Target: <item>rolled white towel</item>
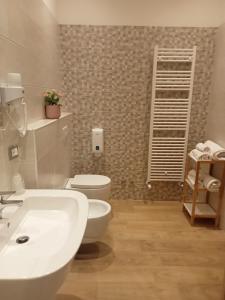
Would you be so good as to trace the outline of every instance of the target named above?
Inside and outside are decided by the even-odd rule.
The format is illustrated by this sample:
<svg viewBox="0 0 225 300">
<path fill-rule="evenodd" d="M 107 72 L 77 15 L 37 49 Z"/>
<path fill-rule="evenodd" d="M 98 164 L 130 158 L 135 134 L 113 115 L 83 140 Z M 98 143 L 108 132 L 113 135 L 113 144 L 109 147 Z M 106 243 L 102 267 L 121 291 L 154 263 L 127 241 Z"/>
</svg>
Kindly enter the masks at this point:
<svg viewBox="0 0 225 300">
<path fill-rule="evenodd" d="M 189 153 L 197 160 L 210 160 L 211 158 L 210 154 L 205 152 L 202 152 L 196 149 L 193 150 Z"/>
<path fill-rule="evenodd" d="M 190 170 L 188 174 L 188 179 L 190 183 L 194 186 L 195 185 L 196 171 L 194 170 Z M 200 188 L 204 187 L 203 182 L 203 178 L 201 173 L 199 174 L 198 187 L 200 187 Z"/>
<path fill-rule="evenodd" d="M 221 181 L 214 177 L 209 175 L 205 175 L 204 178 L 204 182 L 203 180 L 204 186 L 207 190 L 211 192 L 215 192 L 219 191 L 219 189 L 221 185 Z"/>
<path fill-rule="evenodd" d="M 210 149 L 211 155 L 212 153 L 212 158 L 215 160 L 225 160 L 225 149 L 219 145 L 210 140 L 209 140 L 205 142 L 205 146 L 206 144 Z"/>
<path fill-rule="evenodd" d="M 203 143 L 199 143 L 196 145 L 196 149 L 202 152 L 210 152 L 210 147 L 206 145 Z"/>
</svg>

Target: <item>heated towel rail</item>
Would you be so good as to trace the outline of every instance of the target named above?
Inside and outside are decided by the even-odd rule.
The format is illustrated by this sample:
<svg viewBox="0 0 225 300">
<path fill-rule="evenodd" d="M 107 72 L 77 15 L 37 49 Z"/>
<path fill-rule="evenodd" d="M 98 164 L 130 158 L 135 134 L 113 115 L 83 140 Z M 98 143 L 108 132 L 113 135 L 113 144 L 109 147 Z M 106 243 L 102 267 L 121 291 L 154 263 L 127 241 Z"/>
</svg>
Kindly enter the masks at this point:
<svg viewBox="0 0 225 300">
<path fill-rule="evenodd" d="M 152 97 L 150 123 L 149 146 L 148 171 L 147 183 L 154 181 L 184 181 L 184 168 L 186 159 L 191 105 L 196 55 L 196 46 L 190 49 L 164 48 L 159 48 L 157 45 L 154 50 L 153 76 L 152 85 Z"/>
</svg>

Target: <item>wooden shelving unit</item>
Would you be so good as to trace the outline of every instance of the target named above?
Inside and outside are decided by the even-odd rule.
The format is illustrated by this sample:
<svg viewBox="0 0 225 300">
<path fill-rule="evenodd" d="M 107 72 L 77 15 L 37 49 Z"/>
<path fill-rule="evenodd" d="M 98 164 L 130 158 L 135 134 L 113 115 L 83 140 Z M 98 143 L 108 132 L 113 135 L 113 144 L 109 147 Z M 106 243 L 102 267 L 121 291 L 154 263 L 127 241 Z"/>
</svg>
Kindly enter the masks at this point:
<svg viewBox="0 0 225 300">
<path fill-rule="evenodd" d="M 191 219 L 191 223 L 193 226 L 195 219 L 200 218 L 206 218 L 215 220 L 215 227 L 218 227 L 220 219 L 220 215 L 225 184 L 225 160 L 207 160 L 203 161 L 197 160 L 189 154 L 187 158 L 187 162 L 186 166 L 185 177 L 183 192 L 183 208 L 189 215 Z M 199 176 L 201 168 L 205 163 L 209 166 L 209 174 L 212 174 L 213 168 L 215 164 L 223 164 L 223 168 L 222 175 L 220 179 L 221 181 L 221 185 L 219 191 L 215 193 L 218 195 L 218 203 L 216 209 L 211 206 L 209 200 L 209 196 L 210 192 L 205 188 L 199 185 Z M 194 185 L 190 182 L 188 178 L 188 174 L 190 166 L 192 160 L 195 166 L 196 176 Z M 206 202 L 198 202 L 198 196 L 201 191 L 206 191 Z M 192 191 L 192 195 L 191 199 L 187 199 L 188 189 L 189 187 Z"/>
</svg>

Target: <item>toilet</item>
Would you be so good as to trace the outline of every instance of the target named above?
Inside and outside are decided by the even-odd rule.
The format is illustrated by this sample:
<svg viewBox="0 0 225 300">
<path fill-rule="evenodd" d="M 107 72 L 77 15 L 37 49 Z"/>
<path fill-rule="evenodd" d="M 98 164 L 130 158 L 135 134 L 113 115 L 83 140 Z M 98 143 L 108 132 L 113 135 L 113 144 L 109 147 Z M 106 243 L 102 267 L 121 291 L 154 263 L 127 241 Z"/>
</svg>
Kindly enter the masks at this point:
<svg viewBox="0 0 225 300">
<path fill-rule="evenodd" d="M 85 174 L 80 175 L 75 175 L 74 178 L 69 178 L 66 184 L 65 188 L 75 190 L 80 192 L 86 195 L 89 201 L 89 211 L 86 229 L 82 243 L 82 244 L 93 243 L 100 240 L 104 234 L 106 230 L 111 217 L 111 208 L 110 204 L 106 202 L 110 196 L 111 184 L 111 180 L 109 177 L 101 175 Z"/>
</svg>

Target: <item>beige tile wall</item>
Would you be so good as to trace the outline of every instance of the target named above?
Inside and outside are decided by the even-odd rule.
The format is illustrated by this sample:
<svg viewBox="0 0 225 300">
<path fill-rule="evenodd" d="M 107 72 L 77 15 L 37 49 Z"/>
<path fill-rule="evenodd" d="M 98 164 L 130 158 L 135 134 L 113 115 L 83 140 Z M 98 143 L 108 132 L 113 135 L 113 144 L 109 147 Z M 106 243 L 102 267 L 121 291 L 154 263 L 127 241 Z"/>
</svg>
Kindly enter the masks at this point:
<svg viewBox="0 0 225 300">
<path fill-rule="evenodd" d="M 22 79 L 25 90 L 25 97 L 28 107 L 28 121 L 32 122 L 41 118 L 44 116 L 43 109 L 43 91 L 47 88 L 58 88 L 60 83 L 58 64 L 59 60 L 58 43 L 58 29 L 56 21 L 45 5 L 42 0 L 22 0 L 18 1 L 12 0 L 0 0 L 0 83 L 7 83 L 7 73 L 13 72 L 22 74 Z M 8 126 L 7 131 L 0 131 L 0 189 L 5 189 L 10 188 L 12 175 L 19 170 L 19 159 L 8 161 L 8 145 L 16 143 L 22 145 L 22 141 L 18 134 L 12 126 Z M 25 150 L 22 146 L 20 151 L 25 152 Z"/>
<path fill-rule="evenodd" d="M 67 110 L 74 113 L 73 124 L 73 173 L 97 173 L 109 175 L 112 180 L 112 198 L 124 199 L 128 198 L 139 199 L 172 200 L 179 199 L 181 190 L 176 183 L 155 183 L 150 193 L 146 186 L 148 143 L 153 55 L 154 46 L 187 48 L 197 45 L 197 58 L 189 141 L 189 149 L 205 138 L 205 130 L 213 60 L 215 28 L 149 27 L 121 26 L 89 26 L 61 25 L 61 67 L 63 79 L 63 87 L 65 94 L 65 105 Z M 105 154 L 99 158 L 94 157 L 91 152 L 91 129 L 96 126 L 105 128 Z"/>
</svg>

